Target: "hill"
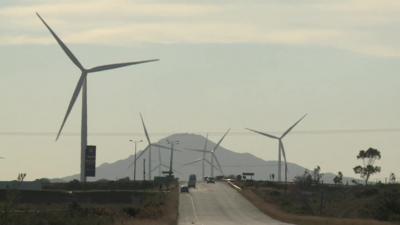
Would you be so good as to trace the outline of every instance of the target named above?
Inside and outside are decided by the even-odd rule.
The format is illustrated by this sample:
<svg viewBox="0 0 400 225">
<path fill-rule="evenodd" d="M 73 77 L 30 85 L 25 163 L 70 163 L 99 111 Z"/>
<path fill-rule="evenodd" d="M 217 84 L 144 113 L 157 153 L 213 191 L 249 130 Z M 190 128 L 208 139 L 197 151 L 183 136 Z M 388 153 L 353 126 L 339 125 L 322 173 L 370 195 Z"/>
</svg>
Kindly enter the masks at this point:
<svg viewBox="0 0 400 225">
<path fill-rule="evenodd" d="M 255 172 L 254 179 L 261 180 L 268 180 L 270 174 L 277 174 L 277 161 L 266 161 L 249 153 L 238 153 L 220 146 L 220 148 L 215 152 L 221 164 L 225 175 L 232 175 L 242 174 L 242 172 Z M 184 150 L 187 148 L 192 148 L 203 149 L 206 140 L 203 136 L 195 134 L 184 133 L 182 134 L 175 134 L 159 140 L 158 144 L 167 146 L 166 140 L 175 140 L 179 141 L 179 145 L 175 146 L 182 151 L 175 151 L 174 156 L 174 169 L 178 172 L 174 175 L 185 181 L 191 173 L 201 177 L 201 162 L 185 166 L 184 164 L 201 158 L 203 153 Z M 131 178 L 133 178 L 133 167 L 129 167 L 135 157 L 131 155 L 127 158 L 111 163 L 104 163 L 97 167 L 96 177 L 88 179 L 91 180 L 108 179 L 113 180 L 129 176 Z M 161 156 L 162 164 L 169 166 L 170 151 L 163 149 L 160 150 L 156 147 L 152 149 L 152 176 L 159 176 L 161 171 L 157 167 L 159 163 L 159 156 Z M 303 167 L 294 163 L 288 162 L 288 180 L 292 180 L 296 176 L 302 175 L 306 169 Z M 146 180 L 148 171 L 148 153 L 146 152 L 137 162 L 137 179 L 143 179 L 143 158 L 146 158 Z M 332 180 L 335 175 L 332 173 L 325 173 L 323 179 L 325 183 L 332 183 Z M 78 174 L 62 178 L 60 178 L 66 181 L 79 178 Z M 210 167 L 206 162 L 205 172 L 205 176 L 210 176 Z M 208 142 L 208 149 L 212 149 L 216 143 L 210 140 Z M 345 177 L 343 181 L 351 183 L 352 178 Z M 220 175 L 220 171 L 214 170 L 214 175 Z M 210 159 L 210 155 L 208 153 L 205 158 Z M 162 168 L 162 170 L 167 170 L 167 168 Z M 282 164 L 282 172 L 284 171 Z"/>
</svg>

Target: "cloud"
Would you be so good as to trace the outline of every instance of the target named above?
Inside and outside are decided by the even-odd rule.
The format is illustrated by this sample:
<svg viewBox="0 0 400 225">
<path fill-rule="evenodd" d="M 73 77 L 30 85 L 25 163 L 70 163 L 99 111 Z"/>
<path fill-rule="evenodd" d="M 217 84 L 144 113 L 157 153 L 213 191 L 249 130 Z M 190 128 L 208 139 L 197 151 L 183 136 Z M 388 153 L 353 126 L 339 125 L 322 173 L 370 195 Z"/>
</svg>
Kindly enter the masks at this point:
<svg viewBox="0 0 400 225">
<path fill-rule="evenodd" d="M 133 2 L 121 0 L 91 0 L 89 1 L 62 1 L 42 3 L 26 5 L 10 6 L 0 9 L 0 16 L 18 18 L 29 16 L 34 12 L 38 11 L 49 16 L 77 16 L 81 15 L 90 16 L 96 15 L 95 16 L 111 14 L 112 15 L 118 14 L 127 15 L 132 14 L 136 15 L 155 16 L 183 16 L 203 14 L 213 12 L 215 12 L 218 8 L 212 5 L 200 4 L 165 3 L 155 3 Z"/>
<path fill-rule="evenodd" d="M 39 11 L 66 42 L 73 43 L 115 45 L 132 45 L 146 43 L 249 43 L 318 46 L 344 49 L 364 54 L 374 55 L 382 57 L 399 57 L 400 47 L 395 37 L 400 36 L 396 26 L 400 19 L 400 2 L 393 0 L 383 0 L 378 2 L 373 0 L 328 0 L 280 1 L 275 0 L 263 1 L 222 1 L 191 2 L 183 1 L 167 2 L 154 0 L 150 1 L 103 0 L 79 1 L 73 0 L 52 2 L 48 1 L 21 5 L 10 5 L 0 8 L 0 29 L 7 31 L 0 35 L 1 45 L 24 44 L 50 44 L 55 42 L 44 30 L 43 26 L 34 16 L 35 10 Z"/>
</svg>

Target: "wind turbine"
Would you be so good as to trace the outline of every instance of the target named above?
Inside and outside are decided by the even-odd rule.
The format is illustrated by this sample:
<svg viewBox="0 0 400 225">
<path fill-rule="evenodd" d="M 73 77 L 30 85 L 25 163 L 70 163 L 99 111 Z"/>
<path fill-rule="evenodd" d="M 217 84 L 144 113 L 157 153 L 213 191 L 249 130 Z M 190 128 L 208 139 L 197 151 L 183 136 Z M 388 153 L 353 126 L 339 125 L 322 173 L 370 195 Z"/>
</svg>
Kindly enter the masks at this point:
<svg viewBox="0 0 400 225">
<path fill-rule="evenodd" d="M 186 150 L 201 152 L 203 153 L 203 159 L 198 159 L 194 161 L 184 164 L 186 165 L 193 164 L 198 162 L 200 161 L 204 161 L 210 164 L 210 169 L 211 177 L 214 177 L 214 169 L 215 165 L 214 164 L 214 159 L 216 162 L 218 167 L 215 167 L 222 173 L 220 174 L 224 174 L 222 168 L 222 167 L 215 153 L 226 136 L 229 133 L 230 129 L 228 129 L 223 136 L 217 143 L 212 150 L 206 150 L 205 151 L 207 143 L 205 146 L 205 149 L 188 149 Z M 211 156 L 211 160 L 209 161 L 205 159 L 205 154 L 210 154 Z"/>
<path fill-rule="evenodd" d="M 212 165 L 210 161 L 206 159 L 206 153 L 211 153 L 210 149 L 209 151 L 208 148 L 208 134 L 207 134 L 205 139 L 205 143 L 203 149 L 198 149 L 186 148 L 184 148 L 188 150 L 201 151 L 202 153 L 202 158 L 197 159 L 191 162 L 185 163 L 183 166 L 195 164 L 195 163 L 200 162 L 202 163 L 202 178 L 206 177 L 205 176 L 205 162 L 207 162 L 211 167 Z"/>
<path fill-rule="evenodd" d="M 142 114 L 140 114 L 141 119 L 144 131 L 148 144 L 144 150 L 140 152 L 140 153 L 136 158 L 136 160 L 140 158 L 147 150 L 148 152 L 148 163 L 149 161 L 148 170 L 149 171 L 148 174 L 149 180 L 151 180 L 151 174 L 152 170 L 151 163 L 151 147 L 153 146 L 158 147 L 164 149 L 169 149 L 167 150 L 171 149 L 165 146 L 154 143 L 151 142 L 147 129 L 144 122 Z"/>
<path fill-rule="evenodd" d="M 85 153 L 87 145 L 87 74 L 91 73 L 114 69 L 128 66 L 138 64 L 156 61 L 159 59 L 154 59 L 141 61 L 121 63 L 111 64 L 98 66 L 88 69 L 85 68 L 63 42 L 50 27 L 40 15 L 37 12 L 36 14 L 43 23 L 60 46 L 70 59 L 81 71 L 81 75 L 76 86 L 69 104 L 64 118 L 56 138 L 56 142 L 60 136 L 66 121 L 81 90 L 82 90 L 82 110 L 81 133 L 81 167 L 80 178 L 81 182 L 86 182 L 85 167 Z"/>
<path fill-rule="evenodd" d="M 157 162 L 159 162 L 157 166 L 152 169 L 152 171 L 156 171 L 154 170 L 158 169 L 159 175 L 160 176 L 162 176 L 162 168 L 168 169 L 168 170 L 170 169 L 169 166 L 165 165 L 162 160 L 161 150 L 160 146 L 158 149 L 158 155 L 159 161 Z M 174 169 L 172 169 L 174 173 L 177 173 L 182 174 L 182 173 Z"/>
<path fill-rule="evenodd" d="M 287 164 L 286 155 L 282 139 L 301 121 L 308 115 L 306 114 L 303 116 L 296 122 L 290 127 L 279 137 L 269 134 L 255 130 L 247 128 L 246 129 L 255 133 L 262 134 L 260 135 L 266 136 L 271 138 L 276 139 L 279 141 L 278 150 L 278 181 L 281 182 L 281 154 L 283 155 L 285 166 L 285 183 L 287 183 Z"/>
</svg>

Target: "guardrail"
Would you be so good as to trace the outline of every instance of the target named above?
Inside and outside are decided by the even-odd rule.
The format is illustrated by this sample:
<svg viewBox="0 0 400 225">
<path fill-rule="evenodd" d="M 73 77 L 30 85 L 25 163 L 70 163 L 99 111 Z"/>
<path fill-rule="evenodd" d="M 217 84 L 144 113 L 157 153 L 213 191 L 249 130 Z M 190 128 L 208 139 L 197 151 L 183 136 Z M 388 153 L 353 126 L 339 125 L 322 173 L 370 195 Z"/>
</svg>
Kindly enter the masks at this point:
<svg viewBox="0 0 400 225">
<path fill-rule="evenodd" d="M 239 191 L 243 190 L 238 186 L 231 182 L 230 180 L 226 179 L 225 180 L 226 182 L 235 189 Z"/>
</svg>

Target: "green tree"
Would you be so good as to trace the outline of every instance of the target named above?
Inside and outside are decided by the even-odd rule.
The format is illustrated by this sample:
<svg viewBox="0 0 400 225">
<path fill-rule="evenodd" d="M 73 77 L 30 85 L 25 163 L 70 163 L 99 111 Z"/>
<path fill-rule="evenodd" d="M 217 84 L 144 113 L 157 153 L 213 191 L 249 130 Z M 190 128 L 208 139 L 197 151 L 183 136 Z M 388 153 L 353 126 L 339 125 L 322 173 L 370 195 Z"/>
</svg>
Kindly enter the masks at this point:
<svg viewBox="0 0 400 225">
<path fill-rule="evenodd" d="M 333 178 L 333 182 L 336 184 L 343 184 L 343 175 L 341 171 L 339 171 L 337 175 Z"/>
<path fill-rule="evenodd" d="M 396 183 L 396 177 L 394 173 L 392 172 L 389 177 L 389 183 L 393 184 Z"/>
<path fill-rule="evenodd" d="M 317 167 L 313 169 L 313 173 L 312 178 L 313 176 L 313 181 L 315 184 L 319 184 L 322 177 L 321 170 L 320 166 L 317 166 Z"/>
<path fill-rule="evenodd" d="M 298 186 L 303 187 L 309 187 L 311 186 L 313 181 L 312 176 L 308 170 L 305 170 L 303 175 L 301 176 L 296 176 L 294 179 L 294 181 Z"/>
<path fill-rule="evenodd" d="M 372 148 L 367 149 L 369 150 L 361 150 L 357 156 L 357 159 L 361 159 L 363 161 L 363 165 L 359 165 L 353 168 L 353 169 L 356 174 L 360 174 L 360 177 L 365 179 L 365 185 L 367 185 L 369 180 L 370 176 L 381 171 L 381 167 L 377 166 L 374 166 L 375 161 L 381 159 L 381 154 L 379 150 Z"/>
</svg>

